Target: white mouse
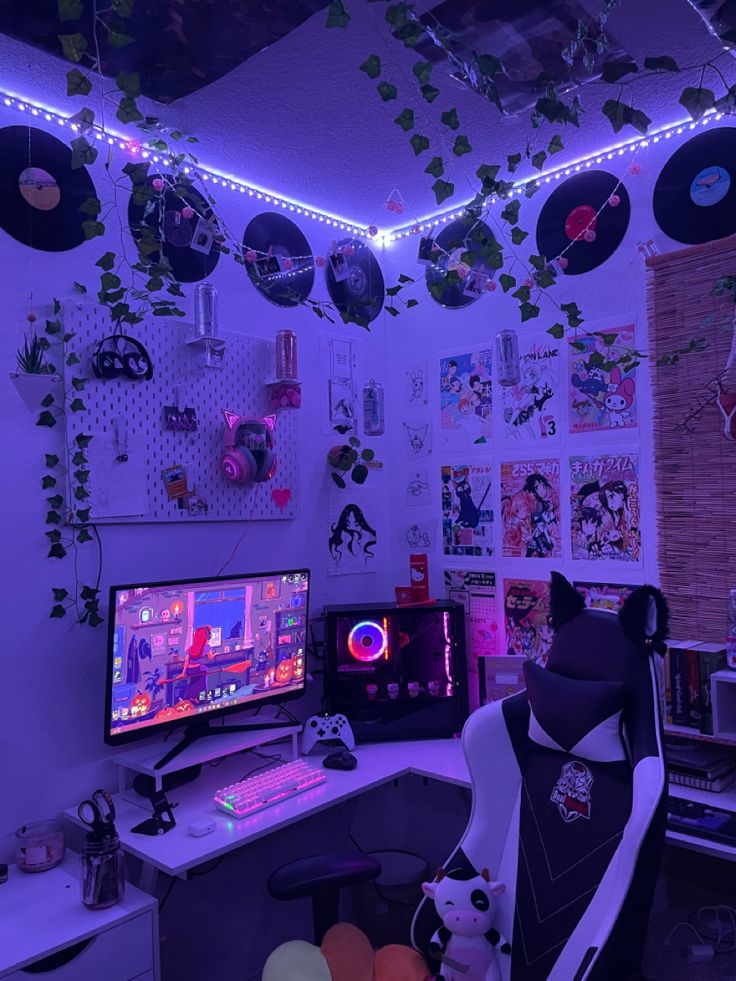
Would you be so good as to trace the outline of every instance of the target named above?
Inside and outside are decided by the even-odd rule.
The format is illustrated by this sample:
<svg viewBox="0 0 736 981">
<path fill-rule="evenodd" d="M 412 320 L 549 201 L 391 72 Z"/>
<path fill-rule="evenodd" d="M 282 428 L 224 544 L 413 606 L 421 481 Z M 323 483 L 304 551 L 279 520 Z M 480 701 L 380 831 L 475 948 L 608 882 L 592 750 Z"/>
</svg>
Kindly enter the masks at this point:
<svg viewBox="0 0 736 981">
<path fill-rule="evenodd" d="M 216 821 L 212 817 L 208 817 L 192 822 L 188 827 L 188 831 L 192 836 L 201 837 L 213 832 L 217 826 Z"/>
</svg>

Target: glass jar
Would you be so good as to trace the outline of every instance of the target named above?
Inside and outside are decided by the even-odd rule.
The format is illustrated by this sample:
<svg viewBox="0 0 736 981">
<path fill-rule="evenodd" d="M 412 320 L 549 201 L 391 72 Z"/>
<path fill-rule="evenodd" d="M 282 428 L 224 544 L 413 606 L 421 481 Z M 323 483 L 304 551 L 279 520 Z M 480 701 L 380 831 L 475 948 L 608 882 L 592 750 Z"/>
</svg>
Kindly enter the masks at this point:
<svg viewBox="0 0 736 981">
<path fill-rule="evenodd" d="M 275 348 L 276 360 L 275 369 L 277 381 L 290 380 L 297 380 L 297 337 L 294 331 L 288 330 L 280 330 L 276 336 Z"/>
<path fill-rule="evenodd" d="M 31 823 L 23 826 L 16 831 L 16 861 L 18 868 L 25 872 L 40 872 L 53 868 L 61 862 L 65 853 L 65 842 L 62 822 L 58 820 L 45 820 Z"/>
<path fill-rule="evenodd" d="M 123 897 L 125 889 L 125 873 L 124 856 L 118 835 L 100 837 L 88 834 L 81 857 L 81 888 L 83 904 L 91 909 L 105 909 L 119 902 Z"/>
</svg>

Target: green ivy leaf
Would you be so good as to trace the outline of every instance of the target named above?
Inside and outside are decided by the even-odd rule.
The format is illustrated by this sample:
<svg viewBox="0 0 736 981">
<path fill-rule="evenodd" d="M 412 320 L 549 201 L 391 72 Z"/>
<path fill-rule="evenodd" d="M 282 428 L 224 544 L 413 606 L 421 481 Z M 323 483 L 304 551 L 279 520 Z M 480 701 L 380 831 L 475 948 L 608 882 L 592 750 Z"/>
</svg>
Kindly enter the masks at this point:
<svg viewBox="0 0 736 981">
<path fill-rule="evenodd" d="M 418 305 L 419 301 L 415 298 L 411 298 L 406 301 L 406 306 L 407 308 L 411 308 L 417 305 Z"/>
<path fill-rule="evenodd" d="M 392 305 L 386 305 L 384 308 L 385 312 L 394 317 L 398 316 L 400 311 Z"/>
<path fill-rule="evenodd" d="M 414 111 L 410 108 L 406 108 L 394 119 L 394 123 L 398 125 L 406 132 L 413 128 L 415 123 Z"/>
<path fill-rule="evenodd" d="M 80 528 L 77 532 L 77 542 L 81 543 L 85 543 L 92 540 L 92 536 L 86 528 Z"/>
<path fill-rule="evenodd" d="M 675 60 L 671 56 L 651 56 L 645 57 L 643 64 L 645 70 L 651 71 L 668 72 L 677 72 L 680 70 Z"/>
<path fill-rule="evenodd" d="M 499 283 L 501 286 L 504 293 L 506 293 L 516 285 L 516 278 L 509 274 L 504 273 L 499 276 Z"/>
<path fill-rule="evenodd" d="M 556 278 L 552 271 L 548 269 L 544 269 L 533 276 L 536 283 L 540 288 L 545 289 L 554 285 L 556 281 Z"/>
<path fill-rule="evenodd" d="M 420 90 L 423 98 L 429 103 L 431 103 L 440 95 L 440 90 L 436 87 L 428 83 L 421 86 Z"/>
<path fill-rule="evenodd" d="M 443 112 L 440 117 L 442 124 L 453 130 L 457 130 L 459 127 L 459 120 L 456 108 L 451 109 Z"/>
<path fill-rule="evenodd" d="M 110 272 L 104 272 L 100 278 L 101 288 L 106 291 L 110 291 L 118 289 L 121 284 L 121 279 L 117 275 Z"/>
<path fill-rule="evenodd" d="M 398 281 L 403 284 L 406 284 L 415 282 L 414 278 L 405 274 L 401 273 L 398 277 Z"/>
<path fill-rule="evenodd" d="M 374 79 L 378 78 L 381 73 L 381 60 L 379 56 L 375 54 L 372 54 L 359 66 L 359 70 L 365 72 L 369 78 Z"/>
<path fill-rule="evenodd" d="M 75 391 L 82 391 L 86 385 L 87 379 L 81 376 L 73 376 L 71 380 L 71 384 Z"/>
<path fill-rule="evenodd" d="M 410 139 L 410 143 L 414 151 L 417 156 L 429 148 L 430 142 L 428 138 L 421 134 L 415 133 Z"/>
<path fill-rule="evenodd" d="M 71 165 L 72 169 L 76 169 L 93 164 L 98 155 L 97 149 L 83 136 L 79 136 L 71 141 L 72 153 Z"/>
<path fill-rule="evenodd" d="M 75 437 L 74 442 L 82 449 L 86 448 L 94 437 L 90 434 L 79 434 Z"/>
<path fill-rule="evenodd" d="M 525 322 L 538 316 L 540 312 L 540 307 L 524 300 L 520 305 L 521 321 Z"/>
<path fill-rule="evenodd" d="M 358 463 L 353 469 L 351 473 L 351 478 L 353 482 L 360 485 L 364 484 L 369 474 L 368 468 L 363 464 Z"/>
<path fill-rule="evenodd" d="M 444 164 L 441 156 L 434 156 L 430 162 L 425 168 L 425 172 L 436 178 L 441 177 L 444 172 Z"/>
<path fill-rule="evenodd" d="M 62 53 L 67 60 L 76 63 L 80 62 L 88 46 L 86 38 L 80 33 L 65 35 L 56 35 L 62 47 Z"/>
<path fill-rule="evenodd" d="M 329 28 L 345 28 L 351 19 L 350 15 L 344 6 L 343 0 L 331 0 L 328 6 L 328 15 L 326 25 Z"/>
<path fill-rule="evenodd" d="M 107 43 L 114 48 L 122 48 L 127 46 L 134 42 L 135 38 L 128 34 L 121 23 L 110 28 L 107 37 Z"/>
<path fill-rule="evenodd" d="M 76 500 L 81 501 L 86 500 L 90 496 L 88 491 L 84 487 L 80 485 L 74 488 L 74 496 Z"/>
<path fill-rule="evenodd" d="M 517 226 L 512 228 L 511 235 L 511 240 L 514 245 L 520 245 L 529 233 Z"/>
<path fill-rule="evenodd" d="M 501 213 L 501 219 L 513 225 L 518 222 L 518 215 L 521 203 L 518 199 L 514 199 L 506 204 Z"/>
<path fill-rule="evenodd" d="M 519 288 L 512 293 L 512 296 L 522 301 L 529 300 L 530 296 L 530 288 L 527 284 L 522 284 Z"/>
<path fill-rule="evenodd" d="M 112 0 L 112 6 L 116 13 L 122 18 L 127 18 L 133 16 L 135 0 Z"/>
<path fill-rule="evenodd" d="M 417 79 L 420 85 L 428 84 L 433 65 L 429 62 L 423 61 L 417 61 L 412 68 L 412 72 Z"/>
<path fill-rule="evenodd" d="M 331 474 L 332 479 L 337 486 L 341 489 L 345 489 L 347 485 L 343 477 L 333 471 Z"/>
<path fill-rule="evenodd" d="M 47 501 L 52 509 L 57 510 L 62 507 L 64 501 L 63 496 L 59 494 L 55 494 L 55 495 L 47 497 Z"/>
<path fill-rule="evenodd" d="M 679 100 L 680 104 L 688 111 L 692 119 L 696 121 L 700 119 L 706 111 L 713 108 L 715 104 L 715 95 L 713 91 L 709 89 L 700 87 L 687 87 L 683 91 Z"/>
<path fill-rule="evenodd" d="M 476 175 L 483 183 L 490 182 L 494 182 L 500 169 L 500 165 L 493 165 L 483 164 L 476 170 Z"/>
<path fill-rule="evenodd" d="M 96 266 L 106 271 L 108 271 L 112 269 L 115 263 L 115 254 L 108 250 L 95 264 Z"/>
<path fill-rule="evenodd" d="M 59 456 L 55 454 L 50 454 L 46 453 L 45 456 L 45 464 L 47 468 L 51 468 L 55 467 L 59 464 L 60 460 Z"/>
<path fill-rule="evenodd" d="M 386 295 L 394 297 L 398 294 L 401 288 L 399 285 L 397 285 L 385 289 Z"/>
<path fill-rule="evenodd" d="M 125 124 L 139 121 L 143 119 L 143 115 L 140 111 L 134 99 L 127 97 L 123 97 L 120 101 L 116 113 L 116 118 L 120 121 Z"/>
<path fill-rule="evenodd" d="M 61 604 L 57 604 L 52 607 L 50 614 L 50 618 L 63 618 L 66 614 L 66 610 Z"/>
<path fill-rule="evenodd" d="M 105 231 L 105 227 L 103 223 L 90 219 L 88 219 L 82 223 L 82 227 L 86 240 L 90 240 L 95 237 L 99 237 L 104 236 Z"/>
<path fill-rule="evenodd" d="M 563 338 L 565 329 L 563 325 L 558 322 L 549 327 L 546 332 L 554 338 L 559 340 Z"/>
<path fill-rule="evenodd" d="M 573 328 L 579 326 L 583 323 L 583 319 L 580 315 L 580 310 L 575 302 L 570 302 L 561 304 L 560 307 L 567 315 L 568 325 Z"/>
<path fill-rule="evenodd" d="M 50 531 L 45 532 L 45 536 L 49 539 L 50 543 L 54 543 L 60 541 L 62 537 L 61 532 L 57 529 L 53 529 Z"/>
<path fill-rule="evenodd" d="M 119 90 L 123 92 L 125 96 L 132 100 L 134 100 L 139 97 L 141 91 L 140 86 L 140 73 L 134 72 L 120 71 L 116 77 L 116 85 Z"/>
<path fill-rule="evenodd" d="M 82 73 L 78 68 L 70 70 L 66 75 L 67 83 L 67 95 L 71 97 L 74 96 L 87 96 L 92 90 L 92 84 L 87 76 Z"/>
<path fill-rule="evenodd" d="M 453 183 L 444 180 L 440 178 L 435 181 L 432 186 L 432 190 L 434 191 L 437 205 L 442 204 L 445 200 L 453 195 L 455 190 Z"/>
<path fill-rule="evenodd" d="M 612 83 L 616 83 L 622 78 L 629 74 L 638 72 L 638 66 L 633 61 L 611 61 L 604 64 L 602 69 L 601 78 L 603 82 Z"/>
<path fill-rule="evenodd" d="M 80 508 L 76 509 L 75 513 L 76 521 L 83 523 L 87 523 L 89 520 L 91 508 L 87 507 L 85 508 Z"/>
<path fill-rule="evenodd" d="M 516 171 L 521 162 L 522 158 L 522 154 L 518 151 L 517 153 L 511 154 L 507 156 L 507 169 L 512 173 Z"/>
<path fill-rule="evenodd" d="M 47 554 L 48 558 L 54 557 L 60 559 L 66 557 L 67 551 L 63 545 L 59 542 L 52 544 Z"/>
<path fill-rule="evenodd" d="M 398 90 L 396 86 L 385 81 L 383 81 L 378 84 L 377 89 L 379 94 L 384 102 L 390 101 L 396 99 L 398 95 Z"/>
<path fill-rule="evenodd" d="M 61 602 L 69 596 L 68 591 L 64 588 L 52 588 L 53 595 L 56 602 Z"/>
<path fill-rule="evenodd" d="M 374 460 L 375 454 L 374 450 L 370 449 L 371 448 L 367 448 L 362 451 L 361 456 L 362 460 L 366 462 L 370 462 Z"/>
<path fill-rule="evenodd" d="M 72 20 L 77 20 L 83 15 L 83 5 L 81 0 L 57 0 L 58 12 L 60 21 L 64 22 Z"/>
<path fill-rule="evenodd" d="M 503 69 L 503 65 L 500 59 L 495 56 L 487 54 L 481 54 L 475 53 L 475 59 L 481 74 L 489 78 L 493 78 L 497 73 Z"/>
<path fill-rule="evenodd" d="M 625 124 L 625 111 L 627 107 L 618 100 L 606 100 L 602 109 L 603 114 L 610 120 L 613 129 L 616 133 L 620 132 Z"/>
<path fill-rule="evenodd" d="M 99 589 L 94 587 L 84 585 L 82 588 L 80 593 L 80 597 L 83 601 L 87 602 L 91 601 L 95 601 L 99 593 Z"/>
<path fill-rule="evenodd" d="M 453 147 L 453 153 L 459 157 L 472 151 L 472 148 L 466 135 L 463 134 L 456 137 Z"/>
<path fill-rule="evenodd" d="M 561 138 L 559 134 L 555 134 L 550 140 L 547 149 L 548 154 L 552 155 L 563 150 L 564 146 Z"/>
<path fill-rule="evenodd" d="M 87 621 L 89 626 L 94 628 L 98 626 L 104 622 L 102 617 L 96 612 L 91 612 Z"/>
<path fill-rule="evenodd" d="M 43 476 L 41 483 L 41 489 L 48 489 L 52 488 L 56 486 L 57 482 L 56 478 L 49 474 Z"/>
<path fill-rule="evenodd" d="M 70 410 L 73 412 L 77 412 L 86 410 L 86 406 L 82 399 L 78 398 L 74 398 L 70 403 Z"/>
<path fill-rule="evenodd" d="M 534 168 L 541 171 L 547 158 L 547 153 L 544 151 L 539 151 L 531 156 L 531 162 Z"/>
<path fill-rule="evenodd" d="M 74 352 L 70 352 L 65 361 L 66 365 L 71 367 L 81 362 L 78 356 Z"/>
<path fill-rule="evenodd" d="M 360 447 L 361 443 L 360 439 L 355 436 L 351 436 L 348 440 L 349 445 L 355 448 Z"/>
<path fill-rule="evenodd" d="M 540 271 L 544 269 L 546 265 L 546 257 L 536 254 L 531 254 L 529 257 L 529 262 L 535 269 Z"/>
<path fill-rule="evenodd" d="M 61 521 L 61 515 L 57 511 L 53 510 L 48 510 L 46 517 L 46 524 L 59 524 Z"/>
</svg>

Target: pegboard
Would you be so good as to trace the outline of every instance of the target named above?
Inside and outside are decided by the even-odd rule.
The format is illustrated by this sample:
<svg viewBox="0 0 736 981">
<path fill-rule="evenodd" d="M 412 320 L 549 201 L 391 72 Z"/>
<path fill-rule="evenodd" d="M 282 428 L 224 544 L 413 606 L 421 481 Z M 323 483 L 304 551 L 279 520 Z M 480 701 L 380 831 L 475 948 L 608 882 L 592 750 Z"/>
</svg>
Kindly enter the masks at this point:
<svg viewBox="0 0 736 981">
<path fill-rule="evenodd" d="M 115 463 L 110 472 L 96 475 L 91 451 L 89 487 L 92 521 L 108 523 L 275 520 L 296 518 L 298 511 L 298 410 L 271 410 L 266 385 L 274 376 L 273 342 L 224 332 L 226 344 L 224 368 L 201 366 L 201 350 L 187 343 L 192 327 L 175 320 L 150 318 L 132 328 L 130 333 L 145 346 L 154 364 L 152 380 L 96 379 L 89 360 L 98 342 L 112 332 L 108 311 L 94 304 L 65 302 L 62 315 L 66 332 L 75 334 L 66 346 L 66 355 L 73 351 L 81 363 L 67 372 L 89 378 L 81 394 L 87 411 L 67 412 L 67 433 L 70 446 L 77 433 L 89 433 L 98 438 L 98 448 L 113 439 L 122 417 L 131 453 L 129 462 Z M 220 470 L 225 408 L 246 416 L 276 415 L 274 434 L 277 470 L 271 481 L 247 486 L 236 485 L 226 480 Z M 138 483 L 145 482 L 147 509 L 139 514 L 104 516 L 95 513 L 95 499 L 100 499 L 100 480 L 132 482 L 131 461 L 136 466 Z M 176 465 L 184 466 L 188 486 L 208 503 L 207 513 L 193 514 L 168 498 L 161 471 Z M 196 410 L 198 427 L 195 432 L 168 431 L 164 424 L 164 406 L 183 402 Z"/>
</svg>

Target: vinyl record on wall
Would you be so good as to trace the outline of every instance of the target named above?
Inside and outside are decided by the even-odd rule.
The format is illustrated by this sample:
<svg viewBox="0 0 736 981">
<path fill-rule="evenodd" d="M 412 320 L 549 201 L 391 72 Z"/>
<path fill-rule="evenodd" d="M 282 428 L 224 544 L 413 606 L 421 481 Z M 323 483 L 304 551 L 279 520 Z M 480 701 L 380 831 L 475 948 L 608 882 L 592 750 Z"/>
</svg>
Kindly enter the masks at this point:
<svg viewBox="0 0 736 981">
<path fill-rule="evenodd" d="M 82 224 L 88 217 L 78 210 L 86 199 L 97 196 L 93 181 L 86 168 L 71 169 L 72 151 L 67 145 L 44 131 L 26 126 L 10 126 L 0 130 L 0 226 L 19 242 L 41 251 L 56 252 L 72 250 L 86 240 Z"/>
<path fill-rule="evenodd" d="M 385 295 L 383 276 L 378 261 L 367 246 L 358 239 L 345 238 L 336 243 L 336 254 L 345 258 L 345 268 L 338 273 L 342 277 L 338 280 L 334 267 L 335 263 L 328 261 L 325 268 L 327 285 L 330 296 L 339 312 L 349 315 L 351 319 L 359 323 L 369 323 L 377 317 L 383 307 Z M 353 248 L 348 256 L 344 251 L 346 245 Z"/>
<path fill-rule="evenodd" d="M 655 186 L 653 197 L 653 208 L 656 221 L 664 233 L 677 241 L 688 244 L 697 244 L 721 238 L 736 232 L 736 128 L 724 127 L 700 133 L 678 148 L 663 167 Z"/>
<path fill-rule="evenodd" d="M 537 224 L 537 251 L 550 262 L 563 255 L 567 262 L 563 272 L 568 275 L 582 274 L 596 268 L 610 258 L 620 244 L 626 232 L 630 216 L 630 200 L 625 186 L 612 174 L 601 170 L 581 173 L 567 179 L 552 192 L 541 209 Z"/>
<path fill-rule="evenodd" d="M 496 241 L 494 235 L 485 223 L 471 216 L 467 216 L 450 222 L 439 232 L 434 241 L 436 256 L 425 268 L 425 280 L 430 296 L 443 306 L 449 308 L 463 308 L 476 300 L 484 293 L 487 282 L 493 277 L 495 270 L 488 265 L 484 257 L 488 243 Z"/>
<path fill-rule="evenodd" d="M 303 233 L 295 223 L 282 214 L 267 212 L 254 217 L 246 228 L 243 238 L 244 254 L 253 251 L 258 255 L 254 261 L 246 261 L 246 268 L 252 283 L 265 298 L 280 306 L 289 307 L 296 306 L 310 295 L 314 281 L 314 259 L 309 245 Z"/>
<path fill-rule="evenodd" d="M 149 187 L 156 178 L 166 180 L 166 188 L 163 193 L 153 192 L 147 204 L 139 203 L 132 194 L 128 206 L 128 219 L 131 233 L 135 239 L 139 239 L 143 225 L 149 227 L 158 238 L 162 236 L 162 253 L 169 261 L 175 278 L 181 282 L 197 282 L 209 276 L 219 262 L 220 252 L 214 240 L 218 230 L 214 221 L 212 209 L 203 196 L 190 185 L 182 183 L 176 184 L 172 175 L 152 173 L 147 178 Z M 158 262 L 158 252 L 150 255 L 151 262 Z M 147 205 L 153 205 L 147 212 Z"/>
</svg>

